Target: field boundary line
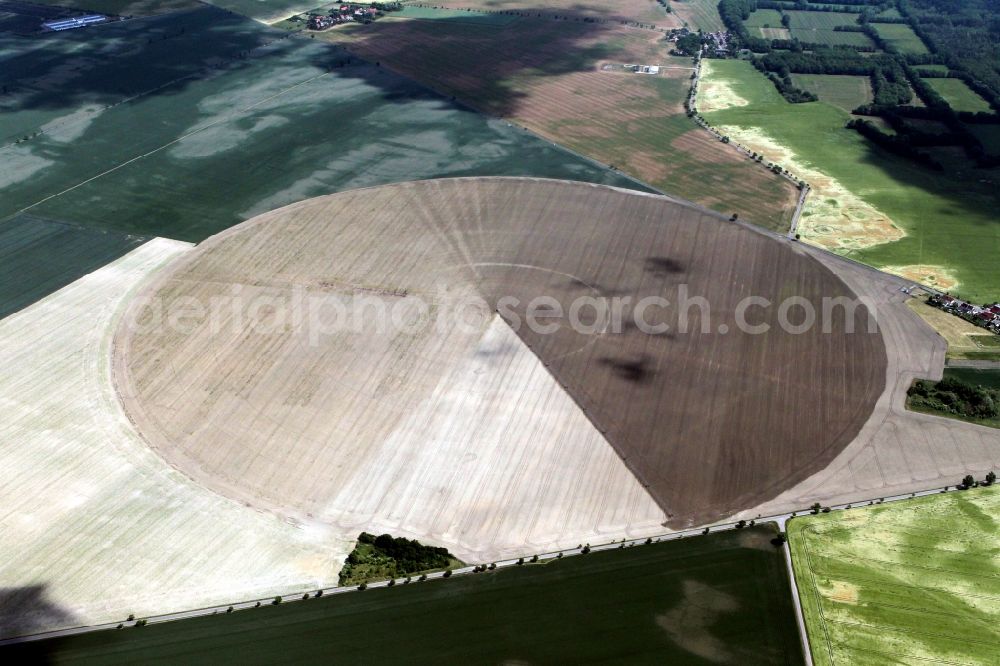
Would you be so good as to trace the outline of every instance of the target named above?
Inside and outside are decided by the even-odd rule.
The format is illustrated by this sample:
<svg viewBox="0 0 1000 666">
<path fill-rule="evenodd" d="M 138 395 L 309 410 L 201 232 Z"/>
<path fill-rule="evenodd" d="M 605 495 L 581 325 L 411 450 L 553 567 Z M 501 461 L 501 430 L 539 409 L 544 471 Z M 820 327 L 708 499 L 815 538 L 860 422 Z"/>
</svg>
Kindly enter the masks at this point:
<svg viewBox="0 0 1000 666">
<path fill-rule="evenodd" d="M 270 96 L 235 111 L 223 118 L 198 128 L 154 149 L 130 159 L 74 185 L 59 192 L 50 195 L 17 211 L 14 215 L 23 213 L 50 200 L 63 195 L 129 165 L 161 151 L 194 135 L 221 124 L 227 123 L 236 119 L 239 115 L 276 98 L 280 97 L 293 90 L 325 76 L 329 76 L 331 72 L 322 72 Z"/>
</svg>

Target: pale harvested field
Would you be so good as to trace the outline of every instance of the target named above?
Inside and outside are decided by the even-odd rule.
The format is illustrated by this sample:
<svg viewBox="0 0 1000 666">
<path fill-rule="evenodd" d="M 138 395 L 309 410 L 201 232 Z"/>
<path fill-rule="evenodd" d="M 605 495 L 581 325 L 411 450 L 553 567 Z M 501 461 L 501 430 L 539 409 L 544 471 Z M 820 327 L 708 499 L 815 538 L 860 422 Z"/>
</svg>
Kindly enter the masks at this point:
<svg viewBox="0 0 1000 666">
<path fill-rule="evenodd" d="M 335 584 L 341 563 L 352 544 L 338 533 L 320 525 L 296 525 L 222 497 L 189 481 L 148 448 L 129 423 L 112 387 L 110 362 L 113 325 L 123 304 L 144 278 L 191 249 L 188 244 L 156 239 L 0 322 L 0 463 L 6 480 L 0 486 L 0 635 L 6 636 L 72 625 L 122 620 L 130 613 L 140 616 Z"/>
<path fill-rule="evenodd" d="M 619 170 L 674 195 L 726 213 L 738 212 L 741 218 L 774 230 L 787 230 L 798 194 L 793 186 L 719 141 L 687 118 L 683 107 L 690 85 L 692 59 L 670 57 L 663 33 L 618 25 L 520 19 L 503 28 L 450 24 L 446 21 L 385 20 L 362 28 L 321 33 L 323 38 L 346 45 L 351 51 L 460 100 L 481 111 L 507 119 L 550 140 Z M 600 71 L 603 63 L 647 63 L 665 66 L 659 76 L 615 75 Z"/>
<path fill-rule="evenodd" d="M 985 348 L 976 341 L 990 336 L 989 332 L 959 317 L 927 304 L 921 300 L 911 299 L 907 304 L 939 334 L 946 340 L 949 354 L 961 354 L 965 352 L 977 352 Z"/>
<path fill-rule="evenodd" d="M 772 500 L 738 515 L 745 517 L 781 513 L 809 506 L 816 502 L 827 504 L 852 502 L 956 484 L 968 473 L 980 478 L 989 471 L 1000 468 L 1000 433 L 995 429 L 909 411 L 905 409 L 906 391 L 916 378 L 941 379 L 947 342 L 918 316 L 900 289 L 914 283 L 811 250 L 860 295 L 877 303 L 879 325 L 887 348 L 886 391 L 879 399 L 871 416 L 852 443 L 826 468 Z"/>
<path fill-rule="evenodd" d="M 726 30 L 718 11 L 718 3 L 711 0 L 671 0 L 669 3 L 673 14 L 687 24 L 691 29 L 696 30 L 700 29 L 706 32 Z"/>
<path fill-rule="evenodd" d="M 621 332 L 583 335 L 565 326 L 549 336 L 516 326 L 531 298 L 549 294 L 566 309 L 580 295 L 656 296 L 677 303 L 680 283 L 708 298 L 721 321 L 729 321 L 737 300 L 750 293 L 770 298 L 851 295 L 834 275 L 799 249 L 668 199 L 575 183 L 521 179 L 456 179 L 403 184 L 322 197 L 269 213 L 214 237 L 177 263 L 137 301 L 119 332 L 114 368 L 127 410 L 156 451 L 205 486 L 268 510 L 349 530 L 379 527 L 445 544 L 465 560 L 525 551 L 525 543 L 550 547 L 656 528 L 666 517 L 672 526 L 701 522 L 764 499 L 825 466 L 854 436 L 883 387 L 885 355 L 879 334 L 842 335 L 843 314 L 833 317 L 833 334 L 778 332 L 774 307 L 760 316 L 773 327 L 769 336 L 702 332 L 696 311 L 690 332 L 653 336 L 626 325 Z M 397 309 L 403 321 L 418 312 L 418 298 L 435 314 L 479 296 L 487 301 L 472 327 L 378 329 L 375 316 L 364 317 L 359 327 L 317 328 L 308 317 L 272 319 L 266 331 L 228 314 L 202 318 L 188 330 L 167 326 L 131 327 L 148 319 L 152 302 L 173 313 L 181 303 L 206 303 L 239 287 L 245 300 L 257 295 L 288 303 L 299 293 L 329 323 L 335 303 L 347 302 L 347 313 L 359 312 L 358 295 Z M 503 295 L 519 301 L 501 320 L 492 313 Z M 669 306 L 654 318 L 675 326 L 680 313 Z M 853 322 L 863 331 L 863 309 Z M 660 509 L 638 484 L 648 486 Z"/>
<path fill-rule="evenodd" d="M 545 17 L 555 16 L 573 21 L 587 17 L 603 19 L 616 22 L 630 21 L 653 25 L 659 28 L 679 27 L 682 23 L 675 15 L 669 14 L 654 0 L 617 0 L 613 2 L 601 2 L 593 0 L 444 0 L 432 2 L 419 2 L 414 4 L 422 6 L 467 9 L 482 11 L 520 12 L 533 17 L 540 13 Z"/>
</svg>

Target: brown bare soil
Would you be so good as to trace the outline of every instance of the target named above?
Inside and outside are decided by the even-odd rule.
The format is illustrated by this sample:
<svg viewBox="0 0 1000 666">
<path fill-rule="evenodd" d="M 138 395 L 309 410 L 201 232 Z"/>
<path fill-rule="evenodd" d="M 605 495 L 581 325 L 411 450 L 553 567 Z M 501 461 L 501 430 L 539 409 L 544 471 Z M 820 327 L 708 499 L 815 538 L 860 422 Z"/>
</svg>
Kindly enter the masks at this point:
<svg viewBox="0 0 1000 666">
<path fill-rule="evenodd" d="M 322 197 L 268 213 L 210 239 L 152 286 L 147 294 L 169 311 L 237 291 L 288 300 L 297 288 L 328 303 L 360 294 L 414 314 L 418 296 L 436 313 L 479 296 L 487 301 L 471 325 L 440 330 L 382 330 L 368 317 L 359 330 L 327 331 L 316 339 L 308 318 L 281 320 L 265 331 L 223 316 L 221 331 L 205 318 L 189 326 L 130 327 L 127 320 L 148 320 L 148 305 L 134 304 L 116 343 L 115 374 L 126 409 L 149 442 L 175 465 L 219 491 L 268 508 L 283 507 L 333 522 L 391 489 L 383 475 L 403 474 L 412 456 L 426 456 L 443 471 L 425 507 L 411 508 L 406 522 L 419 534 L 420 511 L 441 512 L 435 494 L 454 491 L 474 504 L 496 494 L 459 470 L 459 465 L 487 455 L 480 442 L 495 435 L 482 429 L 493 411 L 511 415 L 545 408 L 531 393 L 491 390 L 491 398 L 463 411 L 463 395 L 449 397 L 450 427 L 412 422 L 435 417 L 424 408 L 428 399 L 448 390 L 456 369 L 478 357 L 503 356 L 510 344 L 484 345 L 502 297 L 517 299 L 499 312 L 663 508 L 671 525 L 703 523 L 772 497 L 822 468 L 856 436 L 885 385 L 886 355 L 880 333 L 868 334 L 863 307 L 852 315 L 856 334 L 846 334 L 842 309 L 829 318 L 831 332 L 784 333 L 777 324 L 777 303 L 788 296 L 803 296 L 821 312 L 820 298 L 853 295 L 840 279 L 793 243 L 783 242 L 670 199 L 585 184 L 527 179 L 457 179 L 407 183 Z M 621 331 L 579 332 L 563 317 L 551 334 L 533 330 L 524 321 L 531 300 L 546 295 L 567 312 L 579 297 L 630 297 Z M 489 470 L 534 478 L 540 489 L 591 469 L 570 447 L 556 467 L 530 457 L 530 447 L 516 459 L 488 459 Z M 733 312 L 742 297 L 764 296 L 776 305 L 752 310 L 747 320 L 772 327 L 764 336 L 737 332 Z M 538 437 L 571 441 L 582 436 L 578 426 L 537 431 L 541 419 L 529 428 L 505 431 L 502 437 L 527 443 Z M 668 300 L 645 313 L 648 322 L 670 324 L 670 333 L 656 335 L 638 330 L 631 308 L 646 296 Z M 709 302 L 711 311 L 679 306 L 682 287 Z M 600 487 L 591 501 L 605 503 L 612 489 Z M 579 324 L 593 324 L 592 309 L 582 309 Z M 678 330 L 683 310 L 689 317 L 688 331 Z"/>
<path fill-rule="evenodd" d="M 509 25 L 479 27 L 439 20 L 383 20 L 371 25 L 323 33 L 319 37 L 344 44 L 358 55 L 421 82 L 476 109 L 511 121 L 555 142 L 617 169 L 676 196 L 729 213 L 770 229 L 787 231 L 798 193 L 793 186 L 722 143 L 686 117 L 683 107 L 694 69 L 690 58 L 672 58 L 662 32 L 615 24 L 521 18 Z M 663 68 L 658 76 L 610 73 L 600 68 L 607 63 L 660 64 Z"/>
</svg>

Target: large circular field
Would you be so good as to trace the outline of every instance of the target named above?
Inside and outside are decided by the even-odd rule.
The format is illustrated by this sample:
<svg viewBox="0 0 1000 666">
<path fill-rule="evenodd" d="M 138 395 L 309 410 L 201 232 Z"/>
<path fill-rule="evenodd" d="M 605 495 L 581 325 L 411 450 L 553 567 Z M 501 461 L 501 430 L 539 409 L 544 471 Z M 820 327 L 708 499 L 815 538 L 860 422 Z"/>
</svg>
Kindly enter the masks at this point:
<svg viewBox="0 0 1000 666">
<path fill-rule="evenodd" d="M 397 518 L 410 534 L 452 509 L 445 500 L 475 505 L 482 521 L 490 521 L 508 486 L 530 478 L 517 500 L 530 503 L 534 487 L 574 486 L 566 501 L 617 502 L 613 487 L 635 482 L 579 442 L 591 436 L 650 493 L 672 526 L 705 522 L 754 505 L 821 469 L 855 437 L 885 385 L 886 355 L 881 334 L 868 331 L 867 310 L 835 308 L 823 317 L 823 298 L 854 297 L 848 286 L 794 243 L 775 239 L 667 198 L 563 181 L 486 178 L 405 183 L 320 197 L 259 216 L 210 239 L 166 270 L 131 307 L 116 336 L 114 374 L 125 409 L 149 444 L 175 466 L 212 489 L 257 506 L 339 524 L 362 524 L 372 507 L 398 493 L 416 497 Z M 807 305 L 778 310 L 791 296 L 812 304 L 819 318 L 808 330 L 782 330 L 779 314 L 798 325 Z M 760 298 L 745 312 L 748 324 L 770 326 L 768 333 L 739 330 L 737 314 L 748 296 Z M 618 511 L 634 511 L 638 501 L 630 494 Z M 596 315 L 602 304 L 614 310 L 609 322 Z M 411 474 L 415 463 L 441 472 Z"/>
</svg>

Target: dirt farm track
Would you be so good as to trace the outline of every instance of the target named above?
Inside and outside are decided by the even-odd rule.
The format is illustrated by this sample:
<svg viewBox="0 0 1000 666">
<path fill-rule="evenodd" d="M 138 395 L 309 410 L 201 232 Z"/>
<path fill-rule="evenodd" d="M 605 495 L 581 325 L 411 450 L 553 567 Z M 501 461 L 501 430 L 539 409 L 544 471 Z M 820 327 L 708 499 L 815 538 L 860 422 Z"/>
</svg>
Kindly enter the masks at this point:
<svg viewBox="0 0 1000 666">
<path fill-rule="evenodd" d="M 147 442 L 176 469 L 225 496 L 290 517 L 350 529 L 375 524 L 449 544 L 475 543 L 517 528 L 527 543 L 547 541 L 545 534 L 573 505 L 596 522 L 685 525 L 707 522 L 765 502 L 825 467 L 856 437 L 886 385 L 887 353 L 880 333 L 867 333 L 867 312 L 835 310 L 826 333 L 818 326 L 797 335 L 780 330 L 775 307 L 757 309 L 747 319 L 772 327 L 766 336 L 736 331 L 734 310 L 744 296 L 760 296 L 776 304 L 788 296 L 803 296 L 819 310 L 822 297 L 853 296 L 847 284 L 803 249 L 663 197 L 564 181 L 487 178 L 405 183 L 321 197 L 273 211 L 217 235 L 172 263 L 134 300 L 116 335 L 112 370 L 125 410 Z M 621 331 L 574 332 L 565 321 L 551 334 L 526 326 L 527 304 L 539 296 L 565 311 L 581 296 L 667 299 L 644 314 L 647 321 L 671 325 L 667 335 L 640 331 L 628 307 Z M 683 290 L 707 300 L 711 314 L 690 306 L 687 332 L 679 331 Z M 427 314 L 461 313 L 461 325 L 418 325 Z M 178 325 L 150 325 L 157 308 L 164 313 L 188 312 Z M 210 303 L 228 303 L 211 317 L 189 314 Z M 378 318 L 379 306 L 398 315 L 393 326 Z M 288 314 L 294 302 L 309 303 L 301 317 Z M 495 511 L 513 503 L 526 511 Z"/>
</svg>

